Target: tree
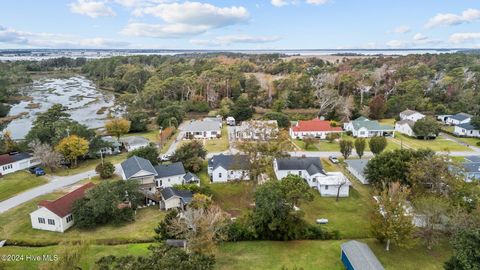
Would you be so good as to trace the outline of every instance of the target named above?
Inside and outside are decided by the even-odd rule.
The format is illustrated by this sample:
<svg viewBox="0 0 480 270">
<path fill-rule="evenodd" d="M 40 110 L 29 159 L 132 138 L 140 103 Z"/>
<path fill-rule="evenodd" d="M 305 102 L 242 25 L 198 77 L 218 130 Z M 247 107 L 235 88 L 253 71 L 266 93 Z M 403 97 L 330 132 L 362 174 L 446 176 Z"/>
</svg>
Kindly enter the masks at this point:
<svg viewBox="0 0 480 270">
<path fill-rule="evenodd" d="M 407 177 L 410 164 L 415 160 L 423 159 L 434 155 L 434 151 L 422 149 L 418 150 L 398 149 L 396 150 L 390 151 L 379 154 L 369 161 L 365 169 L 365 175 L 371 185 L 380 191 L 384 186 L 388 186 L 391 183 L 399 181 L 402 185 L 411 186 L 411 184 Z"/>
<path fill-rule="evenodd" d="M 471 124 L 478 129 L 480 129 L 480 115 L 476 115 L 472 117 L 471 120 Z"/>
<path fill-rule="evenodd" d="M 59 143 L 55 148 L 56 151 L 60 153 L 73 164 L 75 168 L 77 165 L 78 158 L 86 155 L 89 149 L 89 145 L 88 141 L 83 138 L 76 135 L 71 135 L 59 141 Z"/>
<path fill-rule="evenodd" d="M 412 216 L 406 210 L 410 207 L 407 203 L 407 198 L 409 194 L 409 190 L 405 187 L 402 186 L 397 182 L 390 184 L 388 188 L 384 188 L 381 192 L 377 194 L 377 200 L 371 220 L 371 227 L 374 237 L 384 244 L 385 242 L 385 250 L 390 251 L 390 244 L 392 243 L 400 247 L 410 247 L 413 241 L 413 235 L 415 228 L 412 222 Z"/>
<path fill-rule="evenodd" d="M 387 141 L 385 137 L 379 136 L 374 136 L 376 137 L 372 137 L 369 141 L 369 147 L 371 152 L 375 155 L 377 155 L 381 153 L 386 147 L 388 142 Z"/>
<path fill-rule="evenodd" d="M 135 112 L 132 112 L 127 114 L 127 120 L 130 121 L 130 128 L 129 132 L 142 132 L 147 131 L 149 122 L 149 118 L 147 113 L 139 111 Z"/>
<path fill-rule="evenodd" d="M 307 150 L 311 147 L 309 146 L 314 146 L 317 142 L 318 144 L 318 139 L 317 139 L 313 137 L 305 137 L 304 139 L 303 137 L 304 149 Z"/>
<path fill-rule="evenodd" d="M 108 161 L 101 163 L 96 166 L 95 171 L 99 174 L 102 179 L 106 179 L 111 178 L 114 174 L 115 170 L 115 166 L 110 162 L 106 162 Z"/>
<path fill-rule="evenodd" d="M 348 140 L 341 139 L 339 145 L 340 143 L 340 151 L 344 159 L 349 159 L 348 158 L 351 154 L 352 153 L 353 145 L 352 141 Z"/>
<path fill-rule="evenodd" d="M 130 130 L 131 122 L 123 118 L 117 118 L 110 120 L 105 123 L 105 130 L 106 128 L 108 134 L 112 136 L 114 136 L 119 140 L 122 135 L 127 134 Z"/>
<path fill-rule="evenodd" d="M 203 144 L 200 142 L 195 140 L 182 145 L 172 154 L 171 160 L 174 162 L 182 162 L 184 166 L 188 171 L 195 172 L 200 172 L 203 162 L 206 157 L 207 152 L 204 148 Z"/>
<path fill-rule="evenodd" d="M 316 103 L 319 109 L 318 116 L 324 116 L 328 114 L 336 108 L 340 104 L 341 98 L 337 91 L 331 87 L 334 80 L 329 73 L 323 73 L 319 74 L 312 84 L 315 87 L 314 94 L 316 101 Z"/>
<path fill-rule="evenodd" d="M 244 121 L 249 119 L 253 116 L 254 110 L 248 98 L 243 95 L 238 98 L 233 107 L 231 111 L 232 115 L 235 119 L 237 121 Z"/>
<path fill-rule="evenodd" d="M 285 114 L 280 112 L 269 112 L 264 115 L 264 117 L 265 119 L 270 120 L 276 120 L 280 128 L 286 128 L 290 127 L 290 121 L 289 117 Z"/>
<path fill-rule="evenodd" d="M 355 150 L 360 159 L 361 159 L 364 154 L 364 151 L 366 146 L 366 142 L 364 138 L 356 138 L 354 142 L 354 144 Z"/>
<path fill-rule="evenodd" d="M 139 148 L 129 152 L 128 155 L 129 158 L 135 156 L 137 156 L 148 160 L 154 165 L 158 164 L 158 149 L 152 144 L 149 145 L 144 147 Z"/>
<path fill-rule="evenodd" d="M 335 140 L 340 138 L 340 134 L 335 132 L 336 133 L 328 133 L 326 136 L 326 138 L 329 143 L 333 143 Z"/>
<path fill-rule="evenodd" d="M 286 105 L 286 102 L 282 99 L 279 99 L 275 100 L 272 106 L 272 111 L 275 112 L 281 112 L 285 109 Z"/>
<path fill-rule="evenodd" d="M 204 194 L 199 193 L 195 193 L 193 196 L 192 200 L 188 206 L 194 209 L 208 209 L 212 204 L 212 199 L 211 197 Z"/>
<path fill-rule="evenodd" d="M 19 148 L 16 142 L 12 139 L 10 131 L 7 130 L 3 132 L 3 135 L 4 151 L 8 153 L 11 152 L 18 151 Z"/>
<path fill-rule="evenodd" d="M 182 105 L 170 105 L 163 108 L 158 111 L 157 123 L 160 127 L 164 128 L 171 127 L 178 127 L 178 125 L 182 122 L 184 117 L 185 117 L 185 111 Z"/>
<path fill-rule="evenodd" d="M 45 143 L 42 143 L 38 140 L 33 140 L 29 145 L 33 152 L 33 156 L 38 159 L 40 160 L 41 164 L 47 168 L 51 171 L 55 171 L 60 165 L 60 163 L 62 159 L 62 155 L 59 153 L 54 151 L 54 149 L 49 145 Z"/>
<path fill-rule="evenodd" d="M 418 229 L 417 236 L 425 242 L 427 249 L 431 250 L 438 242 L 438 241 L 444 232 L 442 229 L 446 225 L 444 221 L 447 216 L 450 205 L 446 198 L 442 197 L 438 197 L 434 195 L 427 195 L 415 199 L 413 204 L 415 210 L 415 214 L 420 216 L 422 224 Z"/>
<path fill-rule="evenodd" d="M 451 242 L 453 247 L 453 255 L 450 260 L 445 263 L 445 270 L 469 270 L 480 269 L 480 230 L 477 223 L 477 228 L 473 228 L 469 229 L 461 230 L 453 235 Z"/>
<path fill-rule="evenodd" d="M 370 101 L 369 106 L 370 115 L 369 116 L 373 119 L 380 119 L 384 117 L 384 114 L 387 109 L 384 96 L 380 95 L 377 95 Z"/>
<path fill-rule="evenodd" d="M 218 114 L 225 118 L 229 116 L 230 116 L 232 108 L 234 105 L 234 103 L 228 98 L 223 98 L 220 103 L 220 107 L 218 111 Z"/>
<path fill-rule="evenodd" d="M 312 201 L 314 197 L 312 193 L 311 194 L 311 189 L 305 179 L 297 175 L 290 174 L 280 180 L 280 186 L 284 193 L 287 200 L 293 206 L 291 207 L 299 206 L 300 201 L 308 201 L 306 202 Z"/>
<path fill-rule="evenodd" d="M 440 127 L 438 123 L 434 118 L 430 117 L 425 117 L 421 119 L 417 121 L 416 121 L 413 127 L 413 131 L 417 137 L 421 137 L 425 140 L 429 138 L 430 137 L 437 137 L 440 131 Z"/>
</svg>

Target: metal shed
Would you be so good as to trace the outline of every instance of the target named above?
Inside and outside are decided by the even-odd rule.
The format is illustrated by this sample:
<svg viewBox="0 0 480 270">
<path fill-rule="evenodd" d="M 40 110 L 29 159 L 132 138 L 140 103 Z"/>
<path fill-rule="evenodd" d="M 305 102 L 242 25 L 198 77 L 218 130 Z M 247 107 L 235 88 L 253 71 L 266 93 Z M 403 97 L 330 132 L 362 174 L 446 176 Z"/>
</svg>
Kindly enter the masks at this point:
<svg viewBox="0 0 480 270">
<path fill-rule="evenodd" d="M 341 245 L 341 259 L 344 265 L 347 270 L 384 270 L 384 268 L 367 244 L 358 241 L 352 240 Z"/>
</svg>

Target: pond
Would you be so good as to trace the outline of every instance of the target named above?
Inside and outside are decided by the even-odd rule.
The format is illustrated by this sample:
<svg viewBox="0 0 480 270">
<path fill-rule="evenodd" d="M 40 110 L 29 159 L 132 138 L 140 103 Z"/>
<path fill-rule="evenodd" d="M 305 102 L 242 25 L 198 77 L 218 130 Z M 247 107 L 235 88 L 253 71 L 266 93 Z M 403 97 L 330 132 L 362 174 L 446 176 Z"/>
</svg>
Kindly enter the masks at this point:
<svg viewBox="0 0 480 270">
<path fill-rule="evenodd" d="M 8 115 L 16 118 L 10 122 L 5 129 L 11 132 L 13 139 L 23 139 L 31 128 L 38 113 L 46 111 L 54 104 L 59 103 L 67 107 L 72 119 L 86 125 L 90 128 L 99 128 L 103 126 L 105 121 L 110 113 L 117 114 L 118 109 L 114 105 L 115 98 L 113 93 L 105 91 L 99 90 L 92 81 L 82 76 L 74 76 L 67 78 L 44 78 L 36 80 L 27 86 L 23 87 L 19 90 L 21 94 L 29 98 L 13 105 Z"/>
</svg>

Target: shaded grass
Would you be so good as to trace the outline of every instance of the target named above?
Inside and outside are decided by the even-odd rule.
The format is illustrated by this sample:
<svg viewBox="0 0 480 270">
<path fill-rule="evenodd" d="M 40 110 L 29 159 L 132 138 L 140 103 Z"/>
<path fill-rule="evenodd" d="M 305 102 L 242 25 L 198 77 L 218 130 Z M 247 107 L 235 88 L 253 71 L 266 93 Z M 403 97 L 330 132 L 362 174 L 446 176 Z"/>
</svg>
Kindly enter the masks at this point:
<svg viewBox="0 0 480 270">
<path fill-rule="evenodd" d="M 315 144 L 310 145 L 308 149 L 305 149 L 305 143 L 301 140 L 293 140 L 293 143 L 298 146 L 302 150 L 311 151 L 334 152 L 338 152 L 340 155 L 340 146 L 338 141 L 330 143 L 329 141 L 322 140 Z M 396 150 L 401 148 L 400 143 L 390 138 L 387 138 L 387 146 L 385 151 Z M 356 139 L 352 137 L 344 135 L 342 139 L 350 140 L 354 141 Z M 366 145 L 365 152 L 370 151 L 368 143 L 369 139 L 366 139 Z M 352 153 L 355 154 L 355 150 L 353 149 Z"/>
<path fill-rule="evenodd" d="M 151 207 L 137 210 L 136 221 L 129 223 L 116 226 L 114 225 L 106 225 L 90 230 L 83 230 L 73 227 L 64 233 L 52 232 L 32 229 L 29 213 L 35 210 L 39 201 L 48 199 L 49 200 L 56 199 L 65 193 L 61 192 L 56 192 L 47 195 L 41 196 L 1 214 L 0 215 L 0 226 L 3 230 L 1 234 L 3 239 L 7 239 L 9 243 L 16 242 L 32 245 L 41 245 L 57 243 L 70 240 L 85 240 L 100 243 L 119 243 L 152 241 L 155 234 L 154 229 L 164 217 L 165 213 L 160 211 L 158 207 Z"/>
<path fill-rule="evenodd" d="M 221 130 L 221 137 L 217 139 L 205 140 L 204 139 L 204 143 L 205 149 L 209 152 L 222 152 L 228 150 L 229 146 L 228 133 L 227 126 L 225 125 L 224 124 Z"/>
<path fill-rule="evenodd" d="M 53 174 L 59 176 L 66 176 L 80 173 L 92 170 L 94 170 L 97 165 L 101 163 L 101 159 L 88 159 L 84 161 L 80 161 L 77 167 L 73 168 L 61 168 L 52 173 Z M 125 160 L 127 156 L 127 153 L 121 153 L 121 154 L 109 156 L 104 157 L 104 161 L 108 161 L 112 163 L 113 164 L 119 163 Z"/>
<path fill-rule="evenodd" d="M 0 178 L 0 202 L 14 196 L 15 195 L 27 190 L 44 184 L 48 182 L 47 179 L 41 176 L 36 176 L 27 171 L 20 171 L 8 174 Z"/>
<path fill-rule="evenodd" d="M 431 140 L 423 140 L 409 137 L 403 134 L 396 133 L 395 138 L 403 143 L 407 147 L 415 149 L 428 148 L 434 151 L 472 151 L 470 148 L 460 144 L 452 140 L 440 136 L 435 139 Z"/>
</svg>

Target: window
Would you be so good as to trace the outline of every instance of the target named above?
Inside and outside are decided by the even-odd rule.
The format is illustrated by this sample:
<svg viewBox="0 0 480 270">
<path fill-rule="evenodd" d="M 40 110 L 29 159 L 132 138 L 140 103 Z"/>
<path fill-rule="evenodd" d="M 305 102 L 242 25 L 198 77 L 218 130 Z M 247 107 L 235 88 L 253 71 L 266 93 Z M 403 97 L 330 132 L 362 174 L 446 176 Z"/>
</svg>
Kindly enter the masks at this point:
<svg viewBox="0 0 480 270">
<path fill-rule="evenodd" d="M 325 185 L 325 190 L 328 190 L 328 185 Z"/>
<path fill-rule="evenodd" d="M 222 177 L 222 173 L 219 173 L 218 176 L 220 179 Z"/>
<path fill-rule="evenodd" d="M 14 166 L 11 164 L 7 164 L 9 165 L 6 165 L 2 167 L 4 171 L 12 168 Z"/>
<path fill-rule="evenodd" d="M 51 219 L 48 219 L 48 224 L 51 225 L 55 225 L 55 220 Z"/>
<path fill-rule="evenodd" d="M 311 180 L 315 183 L 317 180 L 318 179 L 314 178 Z"/>
<path fill-rule="evenodd" d="M 301 176 L 302 176 L 302 172 L 300 171 L 298 171 L 298 175 Z"/>
<path fill-rule="evenodd" d="M 71 215 L 69 215 L 69 217 L 68 215 L 66 219 L 67 223 L 69 223 L 73 220 L 73 216 Z"/>
<path fill-rule="evenodd" d="M 234 171 L 230 171 L 230 175 L 233 175 L 234 173 Z"/>
<path fill-rule="evenodd" d="M 44 218 L 40 218 L 39 216 L 38 221 L 39 223 L 44 224 L 45 224 L 45 219 Z"/>
</svg>

